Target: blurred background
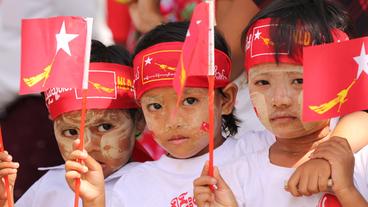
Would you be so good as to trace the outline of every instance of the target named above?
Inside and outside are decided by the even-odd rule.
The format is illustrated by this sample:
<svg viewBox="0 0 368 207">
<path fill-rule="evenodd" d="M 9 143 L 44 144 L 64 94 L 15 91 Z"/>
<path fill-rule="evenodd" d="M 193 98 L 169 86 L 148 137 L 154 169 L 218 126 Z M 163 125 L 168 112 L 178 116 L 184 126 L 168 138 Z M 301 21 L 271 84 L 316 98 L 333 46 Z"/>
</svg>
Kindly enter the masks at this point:
<svg viewBox="0 0 368 207">
<path fill-rule="evenodd" d="M 143 34 L 159 24 L 170 21 L 189 20 L 194 7 L 201 0 L 94 0 L 0 0 L 0 101 L 1 123 L 5 148 L 12 155 L 14 160 L 20 162 L 21 166 L 19 171 L 15 188 L 15 199 L 17 199 L 45 172 L 37 170 L 38 167 L 47 167 L 65 163 L 60 155 L 53 133 L 52 123 L 48 118 L 48 113 L 43 100 L 39 95 L 33 95 L 21 96 L 17 95 L 19 88 L 20 54 L 20 27 L 22 18 L 34 18 L 69 15 L 90 17 L 94 17 L 93 38 L 102 41 L 105 45 L 118 44 L 124 46 L 132 51 L 139 36 Z M 368 0 L 338 0 L 350 13 L 353 26 L 351 33 L 353 37 L 368 36 Z M 146 133 L 140 140 L 156 160 L 164 152 L 156 146 L 150 134 Z M 240 1 L 252 1 L 250 0 L 217 0 L 218 20 L 231 8 L 231 4 Z M 261 9 L 273 0 L 255 0 L 254 3 Z M 224 31 L 225 35 L 232 32 L 231 28 Z"/>
</svg>

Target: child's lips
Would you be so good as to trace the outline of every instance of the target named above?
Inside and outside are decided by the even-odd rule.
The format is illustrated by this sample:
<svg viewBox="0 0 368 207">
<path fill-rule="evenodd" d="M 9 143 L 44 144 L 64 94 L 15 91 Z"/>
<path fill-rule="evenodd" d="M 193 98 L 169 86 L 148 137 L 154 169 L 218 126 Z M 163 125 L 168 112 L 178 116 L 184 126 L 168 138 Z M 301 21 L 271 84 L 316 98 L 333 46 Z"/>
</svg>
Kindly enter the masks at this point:
<svg viewBox="0 0 368 207">
<path fill-rule="evenodd" d="M 172 137 L 167 141 L 173 144 L 180 144 L 187 141 L 189 139 L 188 137 L 180 136 L 174 136 Z"/>
</svg>

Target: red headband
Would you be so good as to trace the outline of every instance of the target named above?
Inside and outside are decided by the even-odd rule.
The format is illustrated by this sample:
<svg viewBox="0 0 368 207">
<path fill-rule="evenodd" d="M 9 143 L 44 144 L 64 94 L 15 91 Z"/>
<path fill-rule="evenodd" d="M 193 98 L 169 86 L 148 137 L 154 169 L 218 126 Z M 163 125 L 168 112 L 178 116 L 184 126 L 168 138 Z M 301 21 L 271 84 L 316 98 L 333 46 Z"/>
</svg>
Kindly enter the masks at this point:
<svg viewBox="0 0 368 207">
<path fill-rule="evenodd" d="M 247 35 L 245 49 L 245 68 L 248 73 L 250 68 L 256 65 L 264 63 L 276 63 L 275 55 L 276 53 L 274 50 L 273 44 L 274 44 L 271 40 L 270 32 L 270 28 L 278 25 L 270 23 L 273 19 L 269 18 L 257 20 L 249 29 Z M 290 51 L 281 48 L 278 54 L 280 63 L 285 63 L 301 65 L 303 64 L 303 52 L 302 48 L 305 46 L 311 46 L 313 43 L 310 33 L 306 32 L 297 32 L 292 36 L 294 36 L 294 40 L 299 47 L 300 45 L 300 49 L 294 57 L 290 56 Z M 332 35 L 335 43 L 336 42 L 344 41 L 349 39 L 348 35 L 342 31 L 338 29 L 332 29 Z"/>
<path fill-rule="evenodd" d="M 133 93 L 133 69 L 127 66 L 118 64 L 101 62 L 97 62 L 95 63 L 90 63 L 89 76 L 89 82 L 87 98 L 87 109 L 122 109 L 137 108 Z M 45 93 L 45 101 L 50 114 L 53 120 L 61 114 L 72 111 L 81 110 L 82 106 L 82 95 L 81 90 L 70 88 L 50 88 Z"/>
<path fill-rule="evenodd" d="M 136 55 L 133 62 L 134 68 L 134 86 L 137 100 L 139 100 L 145 91 L 155 88 L 162 87 L 173 87 L 173 81 L 175 74 L 176 68 L 178 64 L 182 50 L 183 42 L 163 42 L 165 43 L 160 43 L 143 50 Z M 225 87 L 229 83 L 229 79 L 231 68 L 231 62 L 229 57 L 222 51 L 215 49 L 215 88 Z M 185 87 L 208 88 L 208 83 L 207 76 L 191 76 L 186 81 Z"/>
</svg>

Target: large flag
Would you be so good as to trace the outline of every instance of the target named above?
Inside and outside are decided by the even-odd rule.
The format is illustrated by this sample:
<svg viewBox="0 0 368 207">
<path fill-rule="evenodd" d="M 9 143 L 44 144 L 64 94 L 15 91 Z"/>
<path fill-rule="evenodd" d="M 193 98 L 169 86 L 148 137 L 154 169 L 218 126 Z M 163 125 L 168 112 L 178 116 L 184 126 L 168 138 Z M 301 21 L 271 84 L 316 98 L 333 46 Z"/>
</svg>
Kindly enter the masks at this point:
<svg viewBox="0 0 368 207">
<path fill-rule="evenodd" d="M 79 17 L 51 17 L 53 18 L 33 19 L 28 19 L 22 20 L 21 66 L 20 94 L 34 93 L 44 91 L 48 88 L 64 87 L 67 88 L 82 88 L 83 74 L 85 63 L 90 61 L 85 58 L 90 56 L 85 52 L 89 50 L 90 39 L 88 32 L 91 26 L 86 19 Z"/>
<path fill-rule="evenodd" d="M 342 42 L 309 47 L 304 49 L 304 76 L 303 91 L 304 95 L 303 106 L 303 120 L 308 121 L 321 120 L 339 116 L 359 110 L 368 109 L 368 37 L 361 38 Z"/>
<path fill-rule="evenodd" d="M 203 2 L 196 6 L 190 24 L 183 46 L 182 52 L 180 58 L 177 68 L 174 80 L 174 87 L 177 93 L 180 97 L 182 90 L 184 87 L 187 77 L 192 76 L 207 76 L 208 74 L 209 60 L 208 62 L 209 48 L 209 10 L 209 3 Z"/>
</svg>

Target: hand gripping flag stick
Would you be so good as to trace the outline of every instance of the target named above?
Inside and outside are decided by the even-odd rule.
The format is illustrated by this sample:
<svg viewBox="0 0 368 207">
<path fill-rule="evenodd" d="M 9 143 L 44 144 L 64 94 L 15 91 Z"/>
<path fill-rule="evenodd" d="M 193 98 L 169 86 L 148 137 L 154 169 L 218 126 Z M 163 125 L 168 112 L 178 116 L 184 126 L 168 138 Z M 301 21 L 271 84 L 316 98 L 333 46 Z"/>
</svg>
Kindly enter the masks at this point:
<svg viewBox="0 0 368 207">
<path fill-rule="evenodd" d="M 11 192 L 9 184 L 9 179 L 7 175 L 5 177 L 4 175 L 5 188 L 7 195 L 7 199 L 8 207 L 13 207 L 12 195 Z M 2 130 L 0 125 L 0 152 L 3 152 L 4 150 L 3 140 L 2 135 Z"/>
<path fill-rule="evenodd" d="M 86 115 L 87 95 L 88 91 L 88 87 L 89 65 L 90 57 L 91 45 L 92 29 L 93 19 L 91 18 L 86 18 L 87 24 L 87 29 L 86 48 L 85 52 L 84 69 L 83 77 L 82 94 L 82 108 L 81 112 L 80 129 L 80 143 L 78 147 L 79 150 L 83 151 L 84 147 L 84 134 Z M 80 179 L 76 179 L 75 186 L 75 192 L 74 207 L 78 207 L 79 203 L 80 189 Z M 78 160 L 79 163 L 82 163 L 82 160 Z"/>
</svg>

